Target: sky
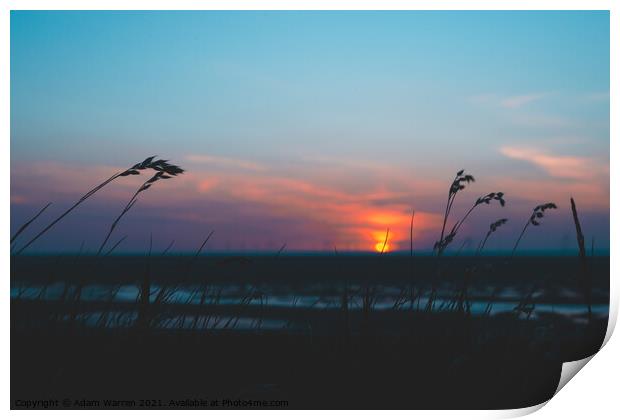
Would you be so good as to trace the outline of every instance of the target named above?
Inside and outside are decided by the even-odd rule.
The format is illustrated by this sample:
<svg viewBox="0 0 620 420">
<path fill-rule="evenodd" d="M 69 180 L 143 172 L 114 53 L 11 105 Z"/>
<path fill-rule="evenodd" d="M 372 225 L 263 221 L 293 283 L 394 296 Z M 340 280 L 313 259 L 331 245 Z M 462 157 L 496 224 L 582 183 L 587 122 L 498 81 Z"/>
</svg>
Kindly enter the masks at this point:
<svg viewBox="0 0 620 420">
<path fill-rule="evenodd" d="M 505 193 L 506 207 L 493 203 L 477 207 L 463 225 L 450 249 L 474 250 L 496 219 L 509 219 L 486 243 L 487 252 L 510 250 L 533 210 L 540 203 L 555 202 L 559 208 L 548 212 L 540 226 L 530 226 L 519 248 L 523 250 L 577 251 L 569 199 L 575 197 L 587 243 L 601 253 L 609 249 L 609 12 L 477 12 L 215 12 L 11 11 L 11 228 L 14 232 L 48 202 L 54 203 L 17 240 L 23 244 L 96 184 L 154 154 L 186 169 L 186 173 L 155 183 L 120 221 L 110 243 L 127 236 L 115 252 L 145 252 L 152 234 L 154 250 L 163 249 L 173 240 L 176 253 L 194 251 L 213 229 L 207 251 L 276 251 L 285 244 L 289 251 L 409 251 L 411 214 L 414 210 L 413 247 L 418 252 L 430 251 L 440 234 L 448 191 L 456 172 L 463 168 L 477 180 L 458 193 L 447 226 L 459 221 L 479 196 L 498 191 Z M 98 249 L 111 224 L 135 191 L 153 172 L 118 179 L 89 199 L 28 249 L 32 252 L 75 252 L 82 247 L 88 252 Z"/>
</svg>

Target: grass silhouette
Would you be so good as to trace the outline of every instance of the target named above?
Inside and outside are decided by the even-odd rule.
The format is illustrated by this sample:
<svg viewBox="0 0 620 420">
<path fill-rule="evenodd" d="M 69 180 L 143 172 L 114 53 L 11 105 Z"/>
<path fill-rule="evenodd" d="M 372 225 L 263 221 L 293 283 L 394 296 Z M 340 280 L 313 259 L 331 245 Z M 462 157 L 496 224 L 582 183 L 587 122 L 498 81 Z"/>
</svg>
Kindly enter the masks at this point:
<svg viewBox="0 0 620 420">
<path fill-rule="evenodd" d="M 79 256 L 68 262 L 59 257 L 19 256 L 14 263 L 26 272 L 40 263 L 45 276 L 35 275 L 32 285 L 12 271 L 11 286 L 19 290 L 11 300 L 12 358 L 22 370 L 10 379 L 16 396 L 26 392 L 44 395 L 88 395 L 88 389 L 109 392 L 111 382 L 122 391 L 187 398 L 193 390 L 218 397 L 219 386 L 227 386 L 225 395 L 240 395 L 240 391 L 268 383 L 279 385 L 295 407 L 425 407 L 478 408 L 488 400 L 502 408 L 533 405 L 541 395 L 527 392 L 534 380 L 553 384 L 562 361 L 586 357 L 603 339 L 606 323 L 594 306 L 605 300 L 606 258 L 586 256 L 584 236 L 573 199 L 571 205 L 580 256 L 546 260 L 538 257 L 509 258 L 482 255 L 488 242 L 508 220 L 502 217 L 490 224 L 474 255 L 453 257 L 445 252 L 478 207 L 496 202 L 505 207 L 504 192 L 493 192 L 478 198 L 448 231 L 456 197 L 474 178 L 460 170 L 451 184 L 439 238 L 430 257 L 414 255 L 414 209 L 409 224 L 409 252 L 399 256 L 389 252 L 389 227 L 377 255 L 351 259 L 334 248 L 336 265 L 313 257 L 298 257 L 308 266 L 287 265 L 297 257 L 285 253 L 286 242 L 269 257 L 259 258 L 203 256 L 203 250 L 215 232 L 211 231 L 191 256 L 169 256 L 174 240 L 159 253 L 154 253 L 152 233 L 144 257 L 111 255 L 127 236 L 108 247 L 124 216 L 131 210 L 142 193 L 155 183 L 184 173 L 180 167 L 152 157 L 115 176 L 130 176 L 151 168 L 156 174 L 140 185 L 113 222 L 94 256 Z M 540 307 L 554 302 L 582 305 L 585 299 L 588 310 L 586 325 Z M 514 254 L 529 225 L 539 226 L 547 210 L 558 208 L 553 202 L 535 206 L 510 255 Z M 21 252 L 82 202 L 116 178 L 111 177 L 88 193 L 30 241 Z M 567 298 L 558 292 L 571 290 L 578 262 L 582 268 L 580 277 L 584 295 Z M 46 210 L 49 204 L 16 232 L 12 241 Z M 64 282 L 60 295 L 52 293 L 56 284 Z M 93 370 L 82 367 L 96 360 Z M 292 298 L 291 304 L 274 300 Z M 29 286 L 37 295 L 28 298 Z M 280 394 L 269 390 L 269 399 Z M 514 287 L 516 297 L 506 295 Z M 283 320 L 281 328 L 272 324 Z"/>
<path fill-rule="evenodd" d="M 501 226 L 507 223 L 508 219 L 504 218 L 500 219 L 499 219 L 491 224 L 488 231 L 483 240 L 480 244 L 476 252 L 476 255 L 480 255 L 485 246 L 487 241 L 491 235 L 493 233 Z"/>
<path fill-rule="evenodd" d="M 459 230 L 463 224 L 475 209 L 482 204 L 489 204 L 493 201 L 498 201 L 503 208 L 505 205 L 504 192 L 492 192 L 484 196 L 478 198 L 472 206 L 461 219 L 456 222 L 450 232 L 446 235 L 445 228 L 458 192 L 464 190 L 466 185 L 476 181 L 472 175 L 464 174 L 464 170 L 459 170 L 450 187 L 447 204 L 445 209 L 444 216 L 440 238 L 434 245 L 434 251 L 436 251 L 438 256 L 442 255 L 447 247 L 454 239 Z"/>
<path fill-rule="evenodd" d="M 459 191 L 465 189 L 465 185 L 475 181 L 475 179 L 472 175 L 464 174 L 464 169 L 458 171 L 449 189 L 448 197 L 445 210 L 440 237 L 434 247 L 440 256 L 441 252 L 440 249 L 448 245 L 446 244 L 444 238 L 446 226 L 454 201 Z"/>
<path fill-rule="evenodd" d="M 556 203 L 549 202 L 547 203 L 538 205 L 534 208 L 532 213 L 530 217 L 526 223 L 517 240 L 514 246 L 512 251 L 511 256 L 514 256 L 517 248 L 527 229 L 531 225 L 535 226 L 539 226 L 544 215 L 546 210 L 553 209 L 557 209 Z"/>
<path fill-rule="evenodd" d="M 579 249 L 579 255 L 581 263 L 581 282 L 585 297 L 588 310 L 588 319 L 591 319 L 592 315 L 591 302 L 591 281 L 588 270 L 588 260 L 585 247 L 585 239 L 581 227 L 574 199 L 571 197 L 570 199 L 573 218 L 576 229 L 577 240 Z"/>
<path fill-rule="evenodd" d="M 123 209 L 117 218 L 113 221 L 105 238 L 97 251 L 97 255 L 101 254 L 111 235 L 115 229 L 122 217 L 134 206 L 138 199 L 138 195 L 151 187 L 156 182 L 160 180 L 169 179 L 183 172 L 184 171 L 176 166 L 174 167 L 179 170 L 171 171 L 168 166 L 161 166 L 161 170 L 159 171 L 153 176 L 142 184 L 133 195 Z M 159 161 L 164 163 L 167 161 Z"/>
<path fill-rule="evenodd" d="M 37 240 L 63 219 L 85 201 L 107 185 L 117 179 L 123 177 L 140 174 L 142 170 L 150 169 L 163 172 L 171 176 L 174 176 L 184 172 L 184 170 L 175 165 L 169 164 L 167 160 L 152 160 L 157 156 L 152 156 L 124 171 L 116 173 L 103 182 L 98 185 L 85 194 L 75 203 L 59 216 L 50 223 L 15 253 L 15 255 L 19 255 L 33 244 Z"/>
<path fill-rule="evenodd" d="M 47 204 L 38 212 L 30 219 L 21 226 L 11 238 L 10 243 L 12 244 L 20 235 L 22 233 L 26 230 L 28 226 L 36 220 L 52 203 L 51 202 Z"/>
</svg>

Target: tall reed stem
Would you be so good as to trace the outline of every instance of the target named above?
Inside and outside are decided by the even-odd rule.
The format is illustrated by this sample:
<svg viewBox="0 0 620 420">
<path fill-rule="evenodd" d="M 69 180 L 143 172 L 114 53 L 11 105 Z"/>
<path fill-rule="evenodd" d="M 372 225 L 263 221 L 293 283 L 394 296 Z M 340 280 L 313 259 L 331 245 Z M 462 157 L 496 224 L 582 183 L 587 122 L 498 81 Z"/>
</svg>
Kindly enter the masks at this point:
<svg viewBox="0 0 620 420">
<path fill-rule="evenodd" d="M 588 274 L 587 259 L 585 245 L 585 239 L 581 228 L 574 199 L 571 196 L 571 208 L 574 221 L 579 249 L 579 253 L 582 269 L 582 285 L 586 299 L 588 310 L 588 319 L 590 322 L 592 317 L 591 300 L 591 288 L 590 279 Z"/>
<path fill-rule="evenodd" d="M 55 219 L 34 237 L 17 251 L 14 255 L 19 255 L 60 221 L 81 204 L 98 191 L 117 178 L 123 174 L 120 172 L 108 178 L 108 179 L 91 190 L 83 196 L 73 205 L 59 216 Z"/>
<path fill-rule="evenodd" d="M 511 257 L 513 257 L 520 242 L 527 228 L 530 224 L 530 220 L 528 218 L 528 221 L 521 232 L 513 248 L 511 255 Z"/>
<path fill-rule="evenodd" d="M 11 237 L 10 241 L 11 245 L 23 231 L 41 215 L 52 203 L 50 202 L 42 208 L 39 212 L 20 227 L 15 234 Z"/>
</svg>

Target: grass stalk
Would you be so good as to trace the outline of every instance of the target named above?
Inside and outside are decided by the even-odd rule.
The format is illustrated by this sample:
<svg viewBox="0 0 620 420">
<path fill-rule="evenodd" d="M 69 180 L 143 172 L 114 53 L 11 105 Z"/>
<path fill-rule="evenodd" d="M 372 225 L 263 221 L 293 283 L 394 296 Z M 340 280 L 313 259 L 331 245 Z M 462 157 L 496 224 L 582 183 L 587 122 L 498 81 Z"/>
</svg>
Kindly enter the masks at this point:
<svg viewBox="0 0 620 420">
<path fill-rule="evenodd" d="M 586 300 L 588 311 L 588 319 L 590 322 L 592 318 L 591 299 L 591 288 L 590 279 L 588 273 L 588 266 L 585 244 L 585 240 L 579 219 L 574 199 L 571 196 L 571 208 L 576 231 L 577 240 L 579 248 L 579 253 L 581 264 L 581 280 Z"/>
<path fill-rule="evenodd" d="M 11 238 L 10 241 L 11 244 L 15 241 L 20 234 L 24 232 L 26 228 L 38 218 L 52 203 L 50 202 L 41 209 L 30 219 L 21 226 Z"/>
</svg>

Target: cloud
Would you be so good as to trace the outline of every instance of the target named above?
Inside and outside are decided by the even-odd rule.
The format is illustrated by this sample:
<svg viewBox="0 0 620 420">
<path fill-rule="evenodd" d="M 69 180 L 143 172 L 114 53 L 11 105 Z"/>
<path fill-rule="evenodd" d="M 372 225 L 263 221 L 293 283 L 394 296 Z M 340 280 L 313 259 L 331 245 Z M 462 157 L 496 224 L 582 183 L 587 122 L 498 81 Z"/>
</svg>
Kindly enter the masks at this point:
<svg viewBox="0 0 620 420">
<path fill-rule="evenodd" d="M 384 235 L 386 229 L 390 228 L 390 250 L 398 250 L 398 243 L 407 239 L 410 219 L 411 203 L 403 203 L 401 199 L 403 192 L 392 189 L 368 187 L 365 191 L 349 192 L 338 187 L 311 180 L 273 174 L 264 174 L 249 176 L 228 173 L 226 177 L 222 177 L 216 188 L 208 189 L 209 198 L 230 204 L 238 207 L 251 208 L 254 213 L 260 213 L 285 220 L 297 220 L 301 224 L 307 224 L 310 230 L 321 231 L 323 235 L 328 235 L 329 242 L 343 250 L 362 250 L 371 251 L 375 248 L 378 236 Z M 416 239 L 429 239 L 440 227 L 440 214 L 423 211 L 417 211 L 416 216 Z M 317 234 L 310 231 L 306 234 L 312 236 Z"/>
<path fill-rule="evenodd" d="M 503 155 L 513 159 L 521 160 L 529 162 L 544 170 L 549 175 L 556 178 L 560 178 L 580 180 L 598 179 L 601 175 L 605 175 L 609 170 L 607 166 L 591 158 L 565 155 L 553 155 L 532 147 L 512 146 L 504 146 L 499 150 Z"/>
<path fill-rule="evenodd" d="M 213 191 L 218 184 L 219 182 L 220 181 L 216 178 L 209 178 L 203 180 L 198 183 L 198 189 L 201 193 L 205 193 L 211 191 Z"/>
<path fill-rule="evenodd" d="M 527 104 L 538 100 L 548 95 L 544 93 L 529 93 L 531 94 L 526 94 L 507 97 L 500 101 L 500 105 L 505 108 L 519 108 Z"/>
<path fill-rule="evenodd" d="M 528 104 L 536 101 L 548 96 L 548 93 L 531 93 L 508 96 L 504 96 L 500 94 L 490 93 L 485 93 L 483 94 L 473 95 L 468 99 L 473 103 L 477 105 L 489 105 L 512 109 L 520 108 Z"/>
<path fill-rule="evenodd" d="M 509 193 L 509 197 L 511 209 L 526 211 L 532 208 L 534 204 L 551 201 L 567 209 L 570 197 L 574 197 L 577 201 L 580 209 L 591 211 L 601 211 L 608 214 L 610 202 L 609 193 L 609 183 L 601 180 L 597 182 L 578 180 L 570 180 L 563 183 L 553 179 L 542 180 L 538 179 L 520 179 L 502 176 L 497 178 L 498 184 Z M 515 199 L 523 202 L 518 203 Z"/>
<path fill-rule="evenodd" d="M 157 184 L 141 197 L 137 206 L 124 221 L 123 231 L 135 235 L 140 220 L 157 221 L 158 231 L 166 230 L 171 239 L 178 239 L 179 232 L 186 232 L 183 242 L 209 228 L 216 228 L 220 245 L 235 248 L 243 244 L 261 249 L 281 240 L 288 243 L 288 249 L 332 249 L 373 251 L 380 237 L 384 237 L 386 229 L 390 229 L 389 250 L 398 250 L 400 242 L 408 244 L 409 221 L 413 196 L 420 197 L 434 193 L 435 188 L 429 188 L 425 182 L 404 182 L 398 170 L 351 161 L 344 171 L 341 162 L 297 162 L 291 166 L 272 168 L 249 165 L 244 161 L 203 156 L 192 160 L 214 163 L 188 170 L 181 176 Z M 37 162 L 16 165 L 12 173 L 13 205 L 22 200 L 38 205 L 51 200 L 60 208 L 68 206 L 83 193 L 119 169 L 111 167 L 57 162 Z M 121 206 L 150 174 L 123 178 L 102 189 L 91 201 L 90 210 L 96 219 L 106 220 L 113 217 L 115 206 Z M 431 211 L 441 206 L 425 202 L 415 215 L 416 247 L 430 247 L 440 227 L 440 215 Z M 353 183 L 342 180 L 343 171 L 357 181 Z M 363 176 L 378 182 L 360 182 Z"/>
<path fill-rule="evenodd" d="M 530 201 L 544 201 L 567 202 L 570 197 L 575 197 L 580 203 L 581 207 L 592 210 L 603 211 L 609 208 L 609 165 L 594 158 L 566 155 L 555 155 L 534 147 L 516 146 L 505 146 L 500 149 L 502 154 L 510 158 L 528 162 L 538 167 L 547 173 L 551 178 L 539 178 L 533 179 L 531 177 L 509 178 L 504 177 L 496 179 L 505 189 L 511 191 L 514 196 Z"/>
<path fill-rule="evenodd" d="M 244 160 L 212 155 L 186 155 L 186 160 L 190 162 L 204 164 L 208 164 L 220 167 L 224 167 L 235 168 L 252 171 L 263 171 L 268 170 L 266 166 L 253 161 Z"/>
<path fill-rule="evenodd" d="M 336 158 L 297 160 L 271 167 L 259 165 L 260 170 L 253 170 L 242 160 L 209 157 L 198 161 L 211 163 L 190 168 L 181 176 L 157 184 L 141 197 L 137 206 L 125 220 L 121 229 L 135 239 L 148 234 L 155 225 L 162 240 L 178 239 L 177 243 L 190 249 L 202 240 L 205 233 L 215 228 L 218 237 L 209 245 L 221 249 L 278 249 L 284 241 L 289 249 L 331 250 L 335 244 L 339 250 L 373 250 L 385 237 L 386 229 L 390 229 L 388 250 L 408 249 L 411 211 L 415 207 L 414 246 L 418 249 L 430 249 L 441 227 L 447 180 L 440 176 L 378 163 Z M 572 194 L 582 207 L 606 211 L 609 205 L 609 184 L 608 167 L 593 159 L 573 156 L 558 156 L 535 148 L 510 145 L 500 150 L 505 157 L 529 162 L 551 176 L 511 176 L 507 173 L 495 175 L 470 186 L 459 198 L 454 215 L 462 214 L 476 197 L 501 186 L 510 203 L 500 214 L 510 218 L 543 201 L 566 202 Z M 56 209 L 64 208 L 119 168 L 51 162 L 23 162 L 12 167 L 11 180 L 12 193 L 30 204 L 18 204 L 14 197 L 12 205 L 26 216 L 49 201 L 53 201 Z M 111 220 L 135 190 L 150 174 L 120 179 L 101 191 L 73 216 L 90 214 L 91 220 Z M 490 206 L 485 214 L 472 217 L 465 228 L 463 235 L 476 223 L 487 223 L 498 209 Z M 57 233 L 67 233 L 61 227 Z M 185 168 L 187 162 L 178 162 Z"/>
</svg>

